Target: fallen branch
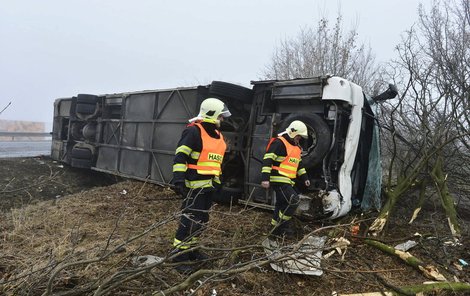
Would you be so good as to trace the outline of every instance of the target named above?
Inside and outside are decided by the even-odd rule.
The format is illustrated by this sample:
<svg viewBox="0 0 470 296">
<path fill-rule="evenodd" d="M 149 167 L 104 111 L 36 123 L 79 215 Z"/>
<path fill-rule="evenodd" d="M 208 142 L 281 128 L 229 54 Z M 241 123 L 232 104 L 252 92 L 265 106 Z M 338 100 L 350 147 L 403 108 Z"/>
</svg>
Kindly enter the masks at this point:
<svg viewBox="0 0 470 296">
<path fill-rule="evenodd" d="M 206 276 L 223 275 L 228 276 L 245 272 L 250 270 L 256 268 L 267 265 L 274 260 L 270 259 L 265 259 L 263 260 L 256 260 L 250 263 L 239 268 L 230 268 L 222 270 L 214 269 L 201 269 L 195 272 L 188 277 L 182 282 L 176 285 L 166 289 L 152 293 L 152 296 L 162 296 L 169 295 L 176 292 L 186 290 L 190 287 L 196 282 L 202 278 Z"/>
<path fill-rule="evenodd" d="M 21 191 L 47 183 L 52 181 L 57 177 L 58 173 L 59 172 L 53 173 L 51 172 L 50 176 L 43 180 L 23 187 L 10 190 L 5 190 L 0 191 L 0 193 L 11 193 Z M 5 188 L 10 185 L 14 178 L 5 186 Z"/>
<path fill-rule="evenodd" d="M 101 257 L 86 260 L 82 260 L 63 264 L 56 268 L 48 280 L 47 287 L 42 296 L 46 296 L 52 294 L 52 287 L 54 279 L 62 270 L 75 266 L 82 265 L 87 265 L 93 263 L 100 262 L 105 260 L 113 254 L 115 254 L 117 250 L 119 250 L 131 242 L 136 240 L 144 236 L 153 230 L 158 228 L 158 227 L 167 223 L 179 217 L 177 216 L 173 216 L 165 220 L 161 221 L 153 224 L 149 227 L 140 233 L 130 238 L 113 249 L 106 252 L 100 256 Z M 107 241 L 106 248 L 109 246 Z"/>
<path fill-rule="evenodd" d="M 201 269 L 191 274 L 183 281 L 177 284 L 162 290 L 153 292 L 151 296 L 161 296 L 170 295 L 177 292 L 186 290 L 199 281 L 202 281 L 198 288 L 200 287 L 210 279 L 228 277 L 251 270 L 266 266 L 274 262 L 280 262 L 292 259 L 292 255 L 299 251 L 310 235 L 313 235 L 326 230 L 339 227 L 349 226 L 351 224 L 342 224 L 340 225 L 325 226 L 314 230 L 307 234 L 298 242 L 290 247 L 292 248 L 285 253 L 280 253 L 276 255 L 265 256 L 251 260 L 250 261 L 232 265 L 225 269 Z M 252 247 L 259 248 L 265 248 L 261 245 Z M 207 248 L 201 247 L 204 249 L 209 249 Z"/>
<path fill-rule="evenodd" d="M 443 168 L 443 163 L 442 156 L 439 156 L 436 161 L 435 165 L 430 174 L 432 178 L 435 183 L 438 194 L 441 200 L 442 205 L 446 214 L 449 226 L 453 237 L 456 240 L 461 237 L 461 231 L 459 223 L 457 217 L 457 215 L 454 203 L 454 199 L 449 190 L 447 183 L 447 174 L 444 173 Z"/>
<path fill-rule="evenodd" d="M 366 239 L 365 243 L 378 249 L 386 253 L 397 257 L 401 259 L 411 266 L 420 271 L 428 278 L 439 281 L 446 281 L 446 279 L 438 270 L 435 266 L 429 265 L 425 265 L 425 263 L 419 259 L 411 255 L 410 253 L 401 251 L 396 249 L 395 248 L 371 239 Z"/>
<path fill-rule="evenodd" d="M 466 292 L 470 291 L 470 284 L 457 282 L 441 282 L 437 283 L 433 283 L 418 285 L 400 287 L 401 290 L 407 293 L 411 293 L 414 295 L 418 293 L 423 293 L 434 292 L 438 293 L 443 291 L 462 292 Z M 396 292 L 390 291 L 384 292 L 368 292 L 364 293 L 342 294 L 335 294 L 338 296 L 384 296 L 382 295 L 389 296 L 399 296 L 400 294 Z"/>
</svg>

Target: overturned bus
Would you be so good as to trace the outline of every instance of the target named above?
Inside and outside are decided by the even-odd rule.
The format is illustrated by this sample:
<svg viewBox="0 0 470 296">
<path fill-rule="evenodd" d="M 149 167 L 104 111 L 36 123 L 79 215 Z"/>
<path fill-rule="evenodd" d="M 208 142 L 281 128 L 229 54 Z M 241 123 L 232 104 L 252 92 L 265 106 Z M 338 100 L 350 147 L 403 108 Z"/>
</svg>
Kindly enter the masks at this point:
<svg viewBox="0 0 470 296">
<path fill-rule="evenodd" d="M 178 140 L 189 119 L 197 115 L 200 103 L 207 97 L 215 97 L 224 101 L 233 115 L 220 125 L 227 143 L 222 172 L 223 185 L 218 195 L 220 201 L 235 201 L 267 208 L 273 205 L 276 197 L 273 191 L 260 187 L 262 161 L 267 143 L 294 120 L 301 120 L 307 125 L 309 137 L 302 144 L 302 158 L 311 182 L 309 188 L 299 187 L 301 202 L 298 210 L 301 215 L 314 218 L 338 218 L 349 212 L 353 206 L 369 207 L 377 203 L 380 197 L 381 175 L 377 127 L 372 106 L 375 101 L 393 98 L 397 93 L 393 86 L 380 95 L 372 98 L 364 94 L 361 87 L 345 79 L 333 76 L 277 81 L 252 81 L 252 89 L 221 81 L 213 81 L 210 85 L 101 95 L 79 94 L 74 97 L 57 99 L 54 104 L 53 138 L 51 152 L 52 158 L 78 168 L 85 168 L 163 185 L 171 185 L 173 159 Z"/>
</svg>

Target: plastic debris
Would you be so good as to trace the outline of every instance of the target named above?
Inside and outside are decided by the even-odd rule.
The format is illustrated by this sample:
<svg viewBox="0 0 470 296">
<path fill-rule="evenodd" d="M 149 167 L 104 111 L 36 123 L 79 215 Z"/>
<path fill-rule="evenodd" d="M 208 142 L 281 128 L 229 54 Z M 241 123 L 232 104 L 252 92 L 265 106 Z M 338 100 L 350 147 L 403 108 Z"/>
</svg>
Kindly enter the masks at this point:
<svg viewBox="0 0 470 296">
<path fill-rule="evenodd" d="M 321 265 L 322 251 L 327 238 L 323 237 L 309 236 L 297 250 L 293 251 L 295 245 L 282 246 L 276 241 L 268 239 L 264 240 L 262 244 L 268 257 L 274 261 L 269 264 L 275 271 L 287 273 L 320 276 L 324 273 L 320 266 Z"/>
<path fill-rule="evenodd" d="M 121 191 L 120 194 L 122 195 L 126 195 L 127 193 L 127 191 L 125 189 Z"/>
<path fill-rule="evenodd" d="M 458 260 L 461 265 L 464 266 L 468 266 L 468 264 L 464 259 L 460 259 Z"/>
<path fill-rule="evenodd" d="M 346 239 L 343 237 L 340 238 L 336 238 L 332 239 L 333 243 L 332 242 L 331 248 L 334 249 L 322 257 L 326 259 L 327 259 L 333 255 L 336 252 L 341 256 L 343 261 L 347 250 L 347 248 L 350 244 L 350 241 Z"/>
<path fill-rule="evenodd" d="M 163 261 L 164 259 L 164 258 L 156 256 L 150 255 L 144 255 L 146 256 L 142 256 L 134 257 L 132 261 L 133 265 L 141 267 L 148 266 L 153 264 L 157 264 Z"/>
<path fill-rule="evenodd" d="M 409 240 L 404 243 L 399 244 L 395 246 L 395 249 L 405 252 L 417 245 L 417 242 L 415 241 Z"/>
</svg>

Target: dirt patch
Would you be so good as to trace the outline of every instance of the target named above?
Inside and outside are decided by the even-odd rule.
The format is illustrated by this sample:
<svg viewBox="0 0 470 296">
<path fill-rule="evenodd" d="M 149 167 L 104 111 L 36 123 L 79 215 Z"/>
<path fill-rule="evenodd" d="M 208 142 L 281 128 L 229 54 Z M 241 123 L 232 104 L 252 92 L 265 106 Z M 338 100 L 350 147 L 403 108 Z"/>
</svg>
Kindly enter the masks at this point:
<svg viewBox="0 0 470 296">
<path fill-rule="evenodd" d="M 159 291 L 187 280 L 188 276 L 178 274 L 169 261 L 147 270 L 137 266 L 134 260 L 137 256 L 154 255 L 164 258 L 171 256 L 171 244 L 178 221 L 181 200 L 168 189 L 139 181 L 126 181 L 98 188 L 97 176 L 91 177 L 92 171 L 76 171 L 46 159 L 17 159 L 2 164 L 13 164 L 10 172 L 16 172 L 25 162 L 31 184 L 37 184 L 21 191 L 35 200 L 42 198 L 48 200 L 29 204 L 29 199 L 24 199 L 0 214 L 0 235 L 2 242 L 0 249 L 0 291 L 8 295 L 40 295 L 49 288 L 54 293 L 91 295 L 101 289 L 104 295 L 147 295 L 151 292 Z M 345 253 L 336 252 L 327 259 L 322 260 L 323 275 L 319 277 L 280 273 L 261 263 L 266 256 L 260 245 L 269 230 L 271 213 L 238 205 L 215 205 L 212 210 L 210 225 L 200 240 L 211 259 L 203 268 L 220 271 L 216 277 L 205 276 L 185 289 L 188 294 L 193 290 L 193 295 L 212 295 L 214 290 L 220 295 L 332 295 L 333 290 L 339 293 L 352 293 L 380 291 L 386 288 L 420 284 L 428 280 L 421 272 L 386 254 L 364 243 L 364 238 L 351 236 L 351 226 L 337 226 L 331 222 L 295 221 L 302 234 L 321 229 L 316 235 L 327 235 L 346 238 L 350 243 Z M 452 241 L 444 215 L 438 204 L 427 204 L 414 224 L 407 225 L 411 216 L 410 201 L 405 199 L 399 205 L 380 240 L 392 246 L 412 238 L 419 244 L 409 251 L 426 263 L 435 266 L 450 281 L 470 282 L 469 268 L 460 266 L 458 259 L 470 261 L 468 216 L 461 220 L 463 237 L 457 244 Z M 364 220 L 362 227 L 369 225 L 374 215 L 351 215 L 336 223 L 347 224 L 354 218 Z M 60 184 L 47 178 L 52 172 L 62 172 Z M 256 263 L 245 271 L 230 275 L 230 270 L 247 266 Z M 36 187 L 49 187 L 48 195 Z M 75 190 L 75 194 L 67 195 L 67 190 Z M 105 290 L 118 282 L 114 289 Z M 11 192 L 13 182 L 8 181 Z M 324 254 L 335 250 L 330 248 Z M 46 179 L 38 178 L 46 174 Z M 452 291 L 446 295 L 456 295 Z M 422 235 L 413 237 L 416 232 Z"/>
<path fill-rule="evenodd" d="M 90 170 L 72 168 L 51 159 L 51 158 L 43 156 L 44 157 L 24 158 L 8 158 L 0 159 L 0 210 L 6 210 L 19 207 L 39 201 L 58 198 L 95 187 L 104 186 L 115 183 L 120 180 L 113 176 Z"/>
</svg>

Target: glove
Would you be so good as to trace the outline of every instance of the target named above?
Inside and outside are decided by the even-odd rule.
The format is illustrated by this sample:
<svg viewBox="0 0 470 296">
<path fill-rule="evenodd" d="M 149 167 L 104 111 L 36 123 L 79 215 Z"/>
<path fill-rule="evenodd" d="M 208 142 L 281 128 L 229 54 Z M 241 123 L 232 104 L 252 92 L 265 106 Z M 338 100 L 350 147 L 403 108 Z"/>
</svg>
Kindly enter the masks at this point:
<svg viewBox="0 0 470 296">
<path fill-rule="evenodd" d="M 268 181 L 262 181 L 261 184 L 262 187 L 266 189 L 268 189 L 270 186 L 270 182 Z"/>
<path fill-rule="evenodd" d="M 186 187 L 184 182 L 177 182 L 176 184 L 175 182 L 173 189 L 176 194 L 180 195 L 184 198 L 186 197 L 189 191 L 187 187 Z"/>
</svg>

